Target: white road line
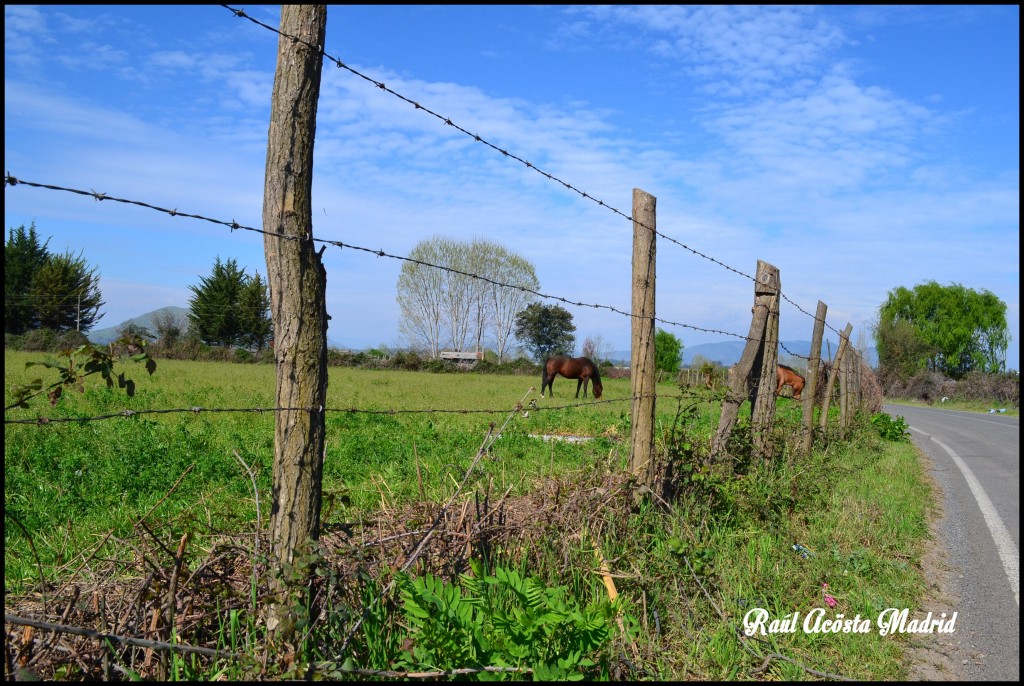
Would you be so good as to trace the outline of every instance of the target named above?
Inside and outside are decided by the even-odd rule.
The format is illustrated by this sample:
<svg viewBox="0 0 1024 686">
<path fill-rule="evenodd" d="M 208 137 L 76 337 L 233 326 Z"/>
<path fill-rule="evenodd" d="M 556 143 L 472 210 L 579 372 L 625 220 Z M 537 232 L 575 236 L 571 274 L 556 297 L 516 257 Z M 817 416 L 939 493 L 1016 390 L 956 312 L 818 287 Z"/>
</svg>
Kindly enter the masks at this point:
<svg viewBox="0 0 1024 686">
<path fill-rule="evenodd" d="M 959 455 L 948 446 L 934 437 L 911 426 L 909 428 L 929 438 L 945 450 L 951 457 L 962 473 L 974 496 L 992 536 L 1007 576 L 1016 602 L 1019 608 L 1019 552 L 1008 530 L 985 491 L 968 466 Z"/>
</svg>

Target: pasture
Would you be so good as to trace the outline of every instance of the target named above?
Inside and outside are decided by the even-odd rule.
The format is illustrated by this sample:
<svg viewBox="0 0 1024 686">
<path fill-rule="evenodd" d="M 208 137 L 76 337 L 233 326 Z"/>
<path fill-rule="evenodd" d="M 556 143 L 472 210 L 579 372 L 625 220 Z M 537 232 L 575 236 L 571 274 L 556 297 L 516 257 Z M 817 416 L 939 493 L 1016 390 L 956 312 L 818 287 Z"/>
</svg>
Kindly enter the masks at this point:
<svg viewBox="0 0 1024 686">
<path fill-rule="evenodd" d="M 273 451 L 273 412 L 212 412 L 274 407 L 274 370 L 272 366 L 161 360 L 153 377 L 129 362 L 119 367 L 138 385 L 133 398 L 116 388 L 108 390 L 97 376 L 86 379 L 84 394 L 68 390 L 53 409 L 43 396 L 32 401 L 31 408 L 7 411 L 8 419 L 94 417 L 123 411 L 200 408 L 204 410 L 45 425 L 8 425 L 5 432 L 6 508 L 36 537 L 35 546 L 45 566 L 62 564 L 89 546 L 97 534 L 111 529 L 125 535 L 133 522 L 164 497 L 186 470 L 191 469 L 157 513 L 157 517 L 201 512 L 211 531 L 251 526 L 256 514 L 252 484 L 235 451 L 256 474 L 260 493 L 270 494 Z M 380 506 L 382 496 L 392 504 L 417 500 L 421 486 L 428 500 L 442 501 L 462 477 L 494 422 L 501 436 L 473 476 L 475 481 L 494 479 L 495 488 L 523 493 L 544 478 L 599 464 L 620 469 L 628 458 L 630 380 L 606 380 L 603 402 L 575 400 L 575 382 L 559 378 L 554 397 L 539 398 L 539 377 L 370 370 L 332 367 L 329 373 L 326 458 L 324 466 L 325 522 L 339 521 Z M 57 379 L 53 371 L 24 363 L 46 359 L 44 354 L 5 352 L 5 388 L 42 376 L 46 384 Z M 4 571 L 9 584 L 39 577 L 23 536 L 9 537 Z M 670 425 L 677 409 L 678 387 L 666 382 L 657 390 L 668 398 L 661 405 L 662 424 Z M 588 441 L 543 440 L 543 436 L 593 437 Z"/>
<path fill-rule="evenodd" d="M 765 607 L 774 618 L 824 605 L 824 582 L 839 614 L 873 616 L 886 607 L 917 607 L 923 586 L 919 565 L 931 496 L 912 445 L 882 441 L 866 421 L 843 442 L 828 434 L 806 461 L 737 462 L 731 475 L 718 472 L 704 459 L 721 401 L 702 390 L 691 396 L 672 383 L 659 384 L 656 421 L 657 450 L 676 459 L 680 487 L 671 503 L 636 499 L 614 476 L 626 466 L 630 425 L 630 381 L 605 378 L 601 401 L 575 399 L 575 382 L 558 377 L 554 397 L 539 398 L 539 377 L 330 368 L 323 518 L 331 553 L 362 560 L 373 551 L 344 532 L 380 528 L 382 542 L 395 522 L 407 530 L 423 526 L 411 515 L 421 503 L 443 503 L 455 493 L 489 431 L 502 433 L 471 473 L 458 504 L 464 516 L 488 497 L 508 494 L 506 530 L 538 529 L 490 552 L 491 562 L 561 587 L 580 604 L 606 600 L 605 579 L 595 571 L 597 549 L 613 571 L 628 629 L 602 663 L 623 665 L 620 654 L 642 671 L 619 671 L 619 678 L 702 679 L 802 679 L 816 671 L 863 679 L 905 679 L 904 636 L 786 633 L 757 642 L 738 639 L 739 622 L 751 607 Z M 194 572 L 216 541 L 233 536 L 232 564 L 246 567 L 256 520 L 256 497 L 244 461 L 255 477 L 267 527 L 273 445 L 273 412 L 241 411 L 274 406 L 274 371 L 271 366 L 160 360 L 153 376 L 127 361 L 118 367 L 138 384 L 134 398 L 90 376 L 82 393 L 67 391 L 54 408 L 41 396 L 27 409 L 7 410 L 6 419 L 76 417 L 82 421 L 5 426 L 5 589 L 8 600 L 77 574 L 76 584 L 102 577 L 111 560 L 123 560 L 120 570 L 163 555 L 151 543 L 191 534 L 189 564 Z M 261 654 L 266 644 L 243 574 L 240 601 L 218 594 L 202 630 L 181 640 Z M 357 609 L 385 585 L 395 557 L 382 557 L 369 578 L 347 566 L 337 588 L 351 587 L 309 639 L 315 659 L 329 659 Z M 396 662 L 410 618 L 391 605 L 391 614 L 371 613 L 351 649 L 359 667 L 390 669 Z M 238 663 L 191 661 L 169 675 L 183 678 L 301 676 Z M 6 351 L 5 389 L 50 371 L 24 364 L 46 356 Z M 779 399 L 778 441 L 792 440 L 798 420 L 799 404 Z M 774 652 L 795 660 L 766 663 L 763 656 Z M 815 552 L 805 557 L 792 550 L 795 542 Z M 149 534 L 134 527 L 148 512 Z M 94 419 L 129 409 L 135 416 Z M 608 670 L 586 673 L 595 678 L 615 678 Z M 59 674 L 83 679 L 74 665 Z"/>
</svg>

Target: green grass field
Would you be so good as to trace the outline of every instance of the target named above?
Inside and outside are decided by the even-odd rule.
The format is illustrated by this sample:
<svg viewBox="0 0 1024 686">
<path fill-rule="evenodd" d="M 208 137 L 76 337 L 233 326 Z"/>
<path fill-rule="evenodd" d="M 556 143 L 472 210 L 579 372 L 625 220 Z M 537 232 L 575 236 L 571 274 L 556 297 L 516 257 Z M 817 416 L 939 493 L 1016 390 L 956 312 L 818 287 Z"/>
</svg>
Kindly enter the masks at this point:
<svg viewBox="0 0 1024 686">
<path fill-rule="evenodd" d="M 270 492 L 273 451 L 273 412 L 209 412 L 274 407 L 274 371 L 272 366 L 161 360 L 153 377 L 129 362 L 121 367 L 138 386 L 133 398 L 117 388 L 108 389 L 97 376 L 86 380 L 84 394 L 68 390 L 53 409 L 43 396 L 35 399 L 29 409 L 10 409 L 6 419 L 87 418 L 134 410 L 140 415 L 67 423 L 7 425 L 5 435 L 7 511 L 44 540 L 35 542 L 44 565 L 58 564 L 84 547 L 97 530 L 122 530 L 160 500 L 188 468 L 192 469 L 159 513 L 170 517 L 185 508 L 212 507 L 211 514 L 225 523 L 256 518 L 251 484 L 235 452 L 257 473 L 260 492 Z M 493 452 L 502 459 L 486 462 L 478 478 L 495 476 L 499 485 L 528 489 L 532 481 L 610 459 L 624 467 L 629 434 L 629 380 L 606 380 L 603 402 L 575 398 L 575 382 L 556 380 L 555 397 L 540 398 L 533 377 L 408 372 L 330 368 L 324 489 L 328 499 L 343 494 L 354 509 L 377 506 L 381 483 L 401 502 L 418 497 L 417 460 L 427 498 L 443 499 L 471 462 L 492 424 L 504 428 Z M 55 372 L 36 366 L 25 369 L 25 361 L 46 359 L 44 355 L 9 352 L 5 354 L 6 388 L 42 375 L 46 384 L 56 379 Z M 8 581 L 36 578 L 35 563 L 16 545 L 8 550 L 5 570 Z M 667 396 L 661 423 L 672 422 L 680 389 L 664 383 L 657 391 Z M 587 442 L 544 441 L 544 434 L 595 437 Z M 145 414 L 146 410 L 165 410 L 199 408 L 205 411 Z"/>
<path fill-rule="evenodd" d="M 873 616 L 886 607 L 915 608 L 923 588 L 919 565 L 931 495 L 912 445 L 882 441 L 864 420 L 848 441 L 827 436 L 809 459 L 798 462 L 787 454 L 773 461 L 746 464 L 730 476 L 698 466 L 717 422 L 718 404 L 705 395 L 696 400 L 672 383 L 658 386 L 656 436 L 659 452 L 678 455 L 683 471 L 681 495 L 666 508 L 644 503 L 608 522 L 597 545 L 619 575 L 617 585 L 637 626 L 630 651 L 650 676 L 662 679 L 805 679 L 813 676 L 794 663 L 776 660 L 763 672 L 757 671 L 767 653 L 780 653 L 809 668 L 858 679 L 905 679 L 902 636 L 794 633 L 742 640 L 736 632 L 748 608 L 764 607 L 775 617 L 825 606 L 823 584 L 837 605 L 829 612 Z M 156 505 L 151 518 L 194 533 L 197 547 L 220 531 L 252 531 L 256 513 L 252 484 L 236 453 L 255 471 L 266 523 L 273 449 L 273 413 L 209 411 L 273 407 L 274 371 L 270 366 L 160 360 L 152 378 L 131 362 L 118 367 L 138 384 L 134 398 L 89 377 L 83 394 L 69 390 L 53 409 L 41 396 L 27 409 L 7 410 L 6 420 L 73 417 L 83 419 L 134 409 L 139 415 L 109 419 L 5 426 L 5 592 L 26 593 L 41 580 L 59 581 L 112 532 L 99 557 L 128 556 L 133 523 Z M 454 492 L 493 424 L 502 433 L 470 479 L 467 492 L 491 483 L 499 491 L 527 495 L 552 478 L 570 480 L 602 470 L 617 472 L 627 465 L 630 426 L 629 380 L 605 380 L 602 402 L 575 400 L 575 382 L 557 378 L 554 397 L 539 398 L 539 377 L 427 373 L 331 368 L 328 393 L 327 448 L 324 471 L 325 524 L 342 523 L 421 499 L 441 503 Z M 605 590 L 592 564 L 519 551 L 539 567 L 522 570 L 574 590 L 582 603 L 600 599 Z M 24 365 L 46 356 L 5 352 L 5 392 L 47 370 Z M 796 402 L 780 399 L 780 434 L 792 432 L 799 410 Z M 544 435 L 592 437 L 582 442 L 543 440 Z M 687 420 L 681 432 L 671 430 L 681 406 Z M 792 551 L 796 542 L 815 552 L 806 558 Z M 202 408 L 199 412 L 145 413 L 145 411 Z M 386 665 L 395 655 L 367 650 Z M 211 667 L 190 674 L 203 679 L 215 674 Z M 514 566 L 517 552 L 509 549 L 501 557 Z"/>
</svg>

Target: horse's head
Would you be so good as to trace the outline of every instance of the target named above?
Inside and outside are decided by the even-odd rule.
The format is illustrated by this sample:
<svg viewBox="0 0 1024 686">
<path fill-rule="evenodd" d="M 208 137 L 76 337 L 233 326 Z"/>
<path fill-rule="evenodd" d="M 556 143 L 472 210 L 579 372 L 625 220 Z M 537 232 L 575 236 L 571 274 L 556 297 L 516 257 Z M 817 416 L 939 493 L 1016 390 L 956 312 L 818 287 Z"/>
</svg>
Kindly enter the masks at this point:
<svg viewBox="0 0 1024 686">
<path fill-rule="evenodd" d="M 600 381 L 595 379 L 593 382 L 593 394 L 595 399 L 600 399 L 602 395 L 603 390 L 603 386 Z"/>
</svg>

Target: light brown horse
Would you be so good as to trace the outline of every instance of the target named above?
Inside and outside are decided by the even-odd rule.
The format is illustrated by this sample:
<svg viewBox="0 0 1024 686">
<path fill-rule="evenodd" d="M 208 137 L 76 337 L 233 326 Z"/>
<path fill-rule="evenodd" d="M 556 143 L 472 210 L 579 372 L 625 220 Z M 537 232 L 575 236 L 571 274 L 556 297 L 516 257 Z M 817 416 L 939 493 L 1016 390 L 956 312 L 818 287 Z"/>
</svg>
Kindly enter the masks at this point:
<svg viewBox="0 0 1024 686">
<path fill-rule="evenodd" d="M 788 366 L 777 364 L 777 375 L 778 383 L 776 395 L 780 393 L 783 386 L 787 385 L 791 386 L 794 392 L 793 399 L 800 399 L 805 383 L 805 378 Z"/>
<path fill-rule="evenodd" d="M 560 355 L 547 358 L 543 368 L 541 396 L 543 399 L 545 387 L 549 390 L 553 398 L 553 389 L 552 384 L 555 376 L 559 374 L 568 379 L 578 379 L 576 397 L 578 398 L 581 385 L 583 389 L 584 398 L 587 398 L 587 386 L 589 381 L 593 379 L 593 393 L 595 399 L 601 399 L 603 388 L 598 368 L 594 362 L 586 357 L 572 358 Z"/>
</svg>

